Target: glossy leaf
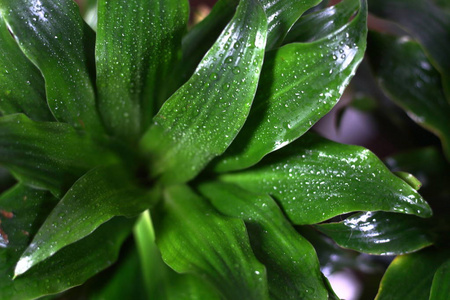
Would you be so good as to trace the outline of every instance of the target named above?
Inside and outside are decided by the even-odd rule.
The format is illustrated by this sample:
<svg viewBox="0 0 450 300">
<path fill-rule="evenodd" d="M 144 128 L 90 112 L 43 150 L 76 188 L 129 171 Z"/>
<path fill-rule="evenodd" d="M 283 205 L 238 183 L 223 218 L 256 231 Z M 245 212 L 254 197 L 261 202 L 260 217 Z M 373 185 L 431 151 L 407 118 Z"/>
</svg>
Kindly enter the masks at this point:
<svg viewBox="0 0 450 300">
<path fill-rule="evenodd" d="M 448 284 L 450 281 L 450 258 L 438 268 L 434 276 L 432 284 L 430 296 L 429 300 L 446 300 L 450 294 L 450 285 Z"/>
<path fill-rule="evenodd" d="M 191 273 L 197 275 L 206 280 L 218 289 L 226 299 L 268 299 L 268 292 L 266 271 L 263 265 L 257 261 L 250 247 L 244 223 L 240 220 L 223 216 L 214 210 L 207 201 L 198 196 L 186 186 L 181 185 L 168 188 L 165 192 L 165 198 L 162 207 L 153 216 L 161 219 L 155 221 L 156 242 L 162 254 L 163 260 L 178 273 Z"/>
<path fill-rule="evenodd" d="M 382 87 L 389 96 L 399 105 L 404 108 L 415 122 L 431 131 L 440 137 L 447 157 L 450 158 L 450 124 L 448 121 L 450 114 L 450 104 L 446 99 L 442 89 L 440 74 L 430 63 L 418 43 L 400 38 L 397 38 L 392 36 L 372 33 L 369 37 L 369 42 L 373 44 L 368 53 L 374 69 Z"/>
<path fill-rule="evenodd" d="M 25 57 L 9 31 L 2 17 L 0 15 L 0 67 L 2 71 L 0 73 L 0 113 L 4 115 L 19 113 L 24 113 L 34 120 L 43 121 L 50 121 L 54 119 L 46 103 L 44 81 L 38 69 Z"/>
<path fill-rule="evenodd" d="M 102 127 L 96 108 L 94 91 L 87 66 L 88 58 L 87 41 L 92 33 L 79 14 L 77 5 L 71 0 L 42 0 L 38 1 L 24 0 L 0 0 L 0 11 L 24 53 L 40 70 L 44 77 L 48 104 L 56 119 L 63 122 L 67 122 L 77 128 L 85 128 L 91 132 L 101 132 Z"/>
<path fill-rule="evenodd" d="M 181 35 L 185 32 L 188 15 L 188 0 L 153 1 L 131 0 L 109 1 L 103 0 L 98 2 L 98 25 L 96 45 L 97 77 L 97 84 L 99 96 L 99 108 L 106 126 L 113 134 L 125 139 L 136 140 L 149 124 L 154 113 L 154 101 L 159 97 L 168 73 L 181 50 Z"/>
<path fill-rule="evenodd" d="M 249 192 L 235 185 L 216 182 L 210 182 L 199 186 L 200 191 L 205 195 L 220 212 L 230 217 L 241 218 L 246 222 L 251 244 L 257 258 L 266 266 L 271 299 L 326 299 L 328 294 L 319 269 L 319 263 L 314 249 L 310 243 L 295 231 L 271 197 L 267 195 Z"/>
<path fill-rule="evenodd" d="M 261 76 L 260 84 L 248 120 L 243 129 L 224 156 L 219 159 L 215 170 L 221 172 L 245 168 L 255 164 L 267 154 L 282 147 L 298 138 L 331 109 L 338 101 L 363 57 L 366 43 L 366 22 L 367 14 L 365 2 L 363 1 L 358 15 L 348 24 L 326 37 L 313 43 L 301 44 L 289 44 L 275 51 L 267 53 Z"/>
<path fill-rule="evenodd" d="M 418 193 L 402 180 L 388 171 L 378 158 L 368 150 L 361 147 L 340 144 L 324 139 L 312 134 L 308 134 L 292 144 L 269 155 L 257 165 L 244 171 L 221 175 L 220 179 L 227 182 L 233 182 L 242 187 L 258 193 L 265 192 L 273 196 L 279 203 L 286 214 L 294 224 L 314 224 L 328 219 L 338 215 L 354 211 L 374 211 L 379 210 L 414 214 L 424 217 L 431 216 L 431 209 Z"/>
<path fill-rule="evenodd" d="M 157 191 L 149 192 L 140 188 L 130 177 L 129 173 L 124 171 L 122 166 L 109 166 L 95 168 L 79 179 L 65 195 L 47 218 L 29 246 L 22 255 L 16 266 L 15 271 L 16 276 L 22 274 L 36 264 L 53 255 L 62 248 L 75 242 L 90 234 L 99 226 L 115 216 L 133 217 L 146 209 L 157 200 Z"/>
<path fill-rule="evenodd" d="M 432 244 L 433 240 L 430 230 L 430 225 L 427 221 L 415 216 L 382 212 L 366 212 L 356 214 L 338 223 L 328 223 L 316 225 L 316 228 L 332 238 L 338 244 L 343 247 L 366 253 L 378 255 L 398 255 L 413 252 Z"/>
<path fill-rule="evenodd" d="M 90 136 L 85 133 L 76 131 L 73 127 L 67 124 L 52 122 L 35 122 L 30 120 L 23 114 L 0 117 L 0 162 L 5 166 L 20 180 L 27 184 L 41 188 L 48 189 L 57 196 L 62 196 L 69 187 L 82 175 L 90 169 L 98 165 L 110 164 L 117 161 L 117 156 L 110 151 L 104 141 L 93 140 Z"/>
<path fill-rule="evenodd" d="M 411 254 L 399 256 L 392 262 L 383 277 L 376 300 L 400 299 L 409 300 L 414 300 L 429 299 L 430 291 L 434 275 L 439 266 L 450 257 L 449 251 L 437 251 L 433 247 L 428 249 Z"/>
<path fill-rule="evenodd" d="M 46 295 L 57 293 L 81 284 L 91 277 L 112 264 L 117 258 L 121 245 L 129 233 L 133 224 L 133 220 L 121 218 L 116 218 L 98 228 L 94 233 L 72 245 L 63 249 L 49 259 L 34 267 L 24 275 L 11 280 L 12 272 L 12 267 L 8 272 L 8 281 L 0 283 L 7 285 L 0 290 L 0 297 L 3 299 L 32 299 Z M 21 252 L 15 254 L 15 260 Z"/>
<path fill-rule="evenodd" d="M 249 111 L 256 89 L 264 53 L 267 21 L 263 10 L 258 1 L 254 0 L 246 0 L 241 2 L 234 17 L 214 45 L 203 59 L 191 79 L 185 84 L 170 98 L 166 102 L 154 119 L 154 123 L 144 136 L 142 147 L 146 153 L 150 153 L 152 160 L 151 170 L 155 176 L 164 172 L 162 180 L 168 182 L 182 182 L 187 181 L 197 175 L 210 160 L 224 151 L 232 141 L 244 123 Z"/>
</svg>

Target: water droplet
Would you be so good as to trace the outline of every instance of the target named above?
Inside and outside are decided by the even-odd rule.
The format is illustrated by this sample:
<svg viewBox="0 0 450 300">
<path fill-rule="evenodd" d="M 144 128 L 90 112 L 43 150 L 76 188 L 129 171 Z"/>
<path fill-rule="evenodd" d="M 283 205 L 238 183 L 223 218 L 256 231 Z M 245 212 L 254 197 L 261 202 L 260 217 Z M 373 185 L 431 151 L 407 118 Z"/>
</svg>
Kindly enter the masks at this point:
<svg viewBox="0 0 450 300">
<path fill-rule="evenodd" d="M 210 80 L 215 81 L 219 78 L 218 77 L 217 73 L 211 73 L 211 75 L 209 77 Z"/>
<path fill-rule="evenodd" d="M 228 56 L 225 60 L 225 63 L 231 63 L 233 61 L 233 57 L 232 56 Z"/>
<path fill-rule="evenodd" d="M 240 74 L 240 68 L 236 66 L 237 67 L 232 68 L 234 69 L 232 70 L 233 74 L 237 75 Z"/>
</svg>

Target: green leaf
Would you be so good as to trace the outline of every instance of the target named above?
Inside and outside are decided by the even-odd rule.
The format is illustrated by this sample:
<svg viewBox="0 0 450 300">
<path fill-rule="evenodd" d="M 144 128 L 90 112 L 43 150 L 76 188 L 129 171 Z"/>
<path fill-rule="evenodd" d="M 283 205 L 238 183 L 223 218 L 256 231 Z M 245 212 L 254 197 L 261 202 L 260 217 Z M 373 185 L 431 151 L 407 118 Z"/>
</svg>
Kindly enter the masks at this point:
<svg viewBox="0 0 450 300">
<path fill-rule="evenodd" d="M 301 136 L 317 121 L 332 109 L 339 99 L 363 57 L 366 44 L 366 22 L 367 14 L 365 2 L 363 0 L 359 13 L 351 22 L 325 38 L 312 43 L 302 44 L 289 44 L 275 51 L 267 53 L 258 90 L 247 122 L 239 135 L 223 157 L 219 158 L 215 170 L 221 172 L 245 168 L 255 164 L 267 154 L 286 145 Z"/>
<path fill-rule="evenodd" d="M 399 256 L 392 262 L 383 277 L 376 300 L 402 299 L 405 300 L 421 300 L 429 299 L 430 291 L 434 275 L 439 266 L 450 257 L 449 251 L 438 251 L 432 247 L 428 249 L 411 254 Z"/>
<path fill-rule="evenodd" d="M 189 8 L 187 0 L 154 1 L 132 0 L 111 1 L 101 0 L 98 5 L 98 25 L 96 45 L 97 79 L 97 84 L 99 96 L 99 108 L 106 126 L 109 131 L 123 139 L 137 140 L 150 123 L 151 119 L 154 114 L 154 101 L 157 100 L 164 88 L 167 76 L 181 50 L 181 36 L 186 29 Z"/>
<path fill-rule="evenodd" d="M 134 220 L 120 218 L 116 218 L 98 228 L 94 233 L 72 245 L 63 249 L 49 259 L 34 267 L 24 275 L 11 280 L 12 267 L 8 273 L 7 285 L 0 290 L 0 297 L 3 299 L 32 299 L 46 295 L 57 293 L 81 284 L 91 277 L 112 264 L 117 258 L 121 245 L 131 230 Z M 13 259 L 16 259 L 20 252 L 18 252 Z M 1 284 L 5 283 L 2 279 Z"/>
<path fill-rule="evenodd" d="M 246 0 L 241 2 L 233 19 L 225 29 L 217 41 L 206 55 L 189 81 L 180 88 L 163 106 L 155 118 L 153 124 L 144 136 L 142 143 L 143 150 L 151 155 L 152 161 L 151 169 L 154 176 L 163 173 L 162 181 L 171 182 L 185 182 L 197 175 L 210 160 L 224 151 L 230 144 L 241 128 L 248 114 L 257 86 L 264 53 L 267 21 L 263 10 L 258 1 L 252 0 Z"/>
<path fill-rule="evenodd" d="M 315 227 L 333 239 L 338 244 L 343 247 L 366 253 L 377 255 L 398 255 L 413 252 L 433 244 L 433 240 L 430 231 L 429 222 L 415 216 L 382 212 L 366 212 L 353 215 L 341 222 L 320 224 Z"/>
<path fill-rule="evenodd" d="M 450 104 L 446 99 L 442 89 L 440 74 L 432 66 L 422 50 L 419 44 L 413 41 L 382 34 L 371 33 L 369 37 L 369 41 L 372 45 L 368 52 L 370 60 L 382 87 L 392 100 L 405 109 L 413 120 L 422 126 L 439 136 L 442 142 L 447 158 L 450 159 L 450 124 L 448 121 L 450 114 Z"/>
<path fill-rule="evenodd" d="M 99 226 L 115 216 L 123 216 L 132 217 L 147 209 L 157 198 L 157 191 L 149 192 L 140 188 L 130 178 L 130 174 L 124 170 L 122 166 L 108 166 L 95 168 L 79 179 L 65 195 L 47 218 L 29 246 L 22 255 L 15 268 L 15 276 L 22 274 L 35 265 L 53 255 L 62 248 L 75 242 L 90 234 Z"/>
<path fill-rule="evenodd" d="M 338 215 L 354 211 L 374 211 L 379 210 L 406 213 L 426 217 L 431 216 L 431 209 L 418 193 L 406 183 L 390 172 L 375 155 L 368 150 L 361 147 L 340 144 L 324 139 L 312 134 L 307 134 L 294 143 L 268 156 L 257 165 L 249 169 L 233 173 L 221 175 L 220 179 L 227 182 L 233 182 L 246 189 L 259 193 L 263 192 L 268 193 L 276 199 L 286 214 L 294 224 L 314 224 L 328 219 Z"/>
<path fill-rule="evenodd" d="M 0 14 L 0 67 L 2 70 L 0 73 L 0 113 L 4 115 L 16 113 L 24 113 L 33 119 L 40 121 L 50 121 L 54 119 L 46 103 L 44 81 L 38 69 L 26 58 L 12 37 L 3 19 Z"/>
<path fill-rule="evenodd" d="M 14 35 L 24 53 L 40 70 L 44 77 L 48 104 L 53 114 L 58 121 L 67 122 L 77 128 L 85 128 L 91 132 L 101 132 L 102 126 L 96 108 L 94 91 L 89 73 L 87 69 L 88 56 L 87 45 L 87 41 L 92 33 L 79 14 L 78 8 L 73 0 L 42 0 L 38 1 L 22 0 L 0 0 L 0 11 L 8 26 Z"/>
<path fill-rule="evenodd" d="M 210 182 L 199 185 L 199 189 L 212 203 L 220 212 L 230 217 L 241 218 L 245 221 L 249 234 L 251 244 L 257 258 L 266 266 L 271 299 L 326 299 L 328 294 L 320 273 L 319 264 L 315 251 L 311 244 L 294 230 L 272 198 L 268 195 L 249 192 L 235 185 L 217 182 Z"/>
<path fill-rule="evenodd" d="M 192 273 L 204 278 L 217 288 L 226 299 L 268 299 L 268 292 L 266 271 L 263 265 L 257 261 L 251 249 L 243 221 L 233 218 L 223 216 L 214 210 L 207 201 L 197 195 L 186 186 L 179 186 L 175 185 L 165 190 L 165 200 L 159 210 L 152 217 L 162 218 L 155 221 L 156 242 L 162 254 L 163 260 L 178 273 Z"/>
<path fill-rule="evenodd" d="M 79 177 L 95 166 L 114 163 L 118 160 L 117 156 L 109 150 L 105 141 L 93 140 L 87 133 L 76 131 L 72 126 L 63 123 L 49 122 L 35 122 L 30 120 L 24 115 L 18 114 L 0 117 L 0 163 L 7 167 L 17 178 L 27 184 L 40 188 L 48 189 L 58 197 L 62 196 Z"/>
<path fill-rule="evenodd" d="M 432 284 L 430 296 L 429 300 L 446 300 L 450 294 L 450 285 L 448 284 L 450 281 L 450 259 L 449 259 L 439 267 L 434 276 Z"/>
</svg>

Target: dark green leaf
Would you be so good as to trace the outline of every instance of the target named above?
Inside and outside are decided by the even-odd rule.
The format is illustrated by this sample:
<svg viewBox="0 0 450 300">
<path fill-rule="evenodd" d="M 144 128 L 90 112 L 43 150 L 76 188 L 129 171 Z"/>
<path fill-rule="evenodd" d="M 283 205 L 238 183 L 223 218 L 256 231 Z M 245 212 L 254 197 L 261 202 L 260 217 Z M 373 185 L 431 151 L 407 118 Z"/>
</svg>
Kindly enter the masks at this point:
<svg viewBox="0 0 450 300">
<path fill-rule="evenodd" d="M 0 163 L 7 167 L 17 178 L 30 185 L 49 190 L 60 198 L 78 178 L 90 169 L 98 165 L 115 163 L 119 159 L 106 146 L 104 142 L 97 142 L 85 133 L 77 131 L 68 124 L 52 122 L 35 122 L 30 120 L 22 114 L 0 117 Z"/>
<path fill-rule="evenodd" d="M 154 119 L 154 123 L 145 135 L 142 144 L 144 151 L 150 154 L 153 159 L 151 169 L 154 176 L 164 173 L 162 180 L 168 182 L 183 182 L 195 177 L 211 159 L 220 154 L 227 148 L 243 125 L 248 114 L 256 89 L 263 60 L 267 22 L 263 9 L 257 0 L 245 0 L 240 3 L 235 16 L 223 32 L 217 41 L 204 58 L 189 81 L 180 88 L 164 105 Z"/>
<path fill-rule="evenodd" d="M 23 112 L 31 118 L 40 121 L 50 121 L 54 119 L 47 105 L 45 95 L 45 86 L 43 78 L 38 70 L 24 55 L 7 28 L 2 17 L 0 15 L 0 67 L 2 71 L 0 73 L 0 113 L 4 115 Z"/>
<path fill-rule="evenodd" d="M 369 39 L 371 46 L 368 51 L 369 57 L 382 87 L 391 98 L 399 105 L 406 110 L 414 121 L 433 132 L 441 138 L 446 155 L 450 160 L 450 122 L 448 122 L 450 114 L 450 104 L 446 99 L 442 89 L 440 74 L 430 63 L 418 43 L 393 36 L 371 33 Z"/>
<path fill-rule="evenodd" d="M 228 216 L 243 219 L 247 226 L 251 244 L 257 258 L 266 266 L 271 299 L 326 299 L 328 294 L 319 269 L 319 262 L 313 247 L 310 243 L 295 231 L 272 198 L 267 195 L 249 192 L 235 185 L 217 182 L 210 182 L 199 186 L 200 191 L 207 196 L 215 207 L 222 213 Z"/>
<path fill-rule="evenodd" d="M 41 71 L 45 79 L 47 98 L 48 104 L 55 117 L 60 121 L 67 122 L 77 128 L 85 128 L 91 132 L 100 132 L 102 127 L 96 108 L 94 91 L 87 67 L 88 55 L 85 48 L 91 33 L 79 14 L 77 5 L 71 0 L 42 0 L 38 1 L 24 0 L 0 0 L 0 12 L 17 40 L 21 49 L 25 54 Z"/>
<path fill-rule="evenodd" d="M 430 296 L 429 300 L 445 300 L 449 298 L 450 292 L 450 284 L 449 286 L 450 278 L 450 260 L 448 260 L 440 266 L 436 272 L 433 279 Z"/>
<path fill-rule="evenodd" d="M 206 201 L 195 194 L 186 186 L 172 186 L 166 190 L 165 199 L 160 211 L 157 211 L 154 216 L 162 219 L 155 221 L 156 242 L 162 254 L 163 259 L 171 268 L 180 273 L 193 273 L 207 280 L 220 291 L 226 299 L 268 299 L 268 292 L 266 271 L 263 265 L 257 261 L 250 247 L 246 230 L 243 221 L 233 218 L 223 216 L 214 210 Z"/>
<path fill-rule="evenodd" d="M 188 15 L 188 5 L 187 0 L 154 1 L 132 0 L 123 0 L 111 1 L 101 0 L 98 6 L 98 25 L 96 47 L 97 73 L 97 84 L 99 95 L 99 109 L 109 131 L 122 138 L 136 140 L 148 126 L 154 113 L 154 101 L 158 99 L 165 85 L 167 74 L 181 50 L 181 35 L 185 32 Z"/>
<path fill-rule="evenodd" d="M 294 143 L 268 156 L 257 165 L 249 169 L 219 176 L 224 181 L 233 182 L 245 188 L 258 193 L 265 192 L 274 196 L 293 223 L 298 224 L 314 224 L 328 219 L 337 215 L 354 211 L 373 211 L 380 210 L 413 214 L 428 218 L 431 214 L 431 210 L 428 205 L 417 192 L 406 183 L 390 172 L 375 155 L 368 150 L 361 147 L 340 144 L 324 139 L 312 134 L 307 134 Z"/>
<path fill-rule="evenodd" d="M 434 275 L 439 266 L 450 257 L 449 251 L 438 251 L 432 247 L 412 254 L 398 256 L 391 264 L 383 277 L 376 300 L 395 300 L 399 299 L 406 300 L 425 300 L 429 299 L 430 291 Z"/>
<path fill-rule="evenodd" d="M 332 238 L 338 244 L 343 247 L 366 253 L 378 255 L 395 255 L 413 252 L 432 244 L 433 240 L 429 229 L 430 225 L 427 221 L 415 216 L 383 212 L 367 212 L 356 214 L 338 223 L 330 223 L 315 225 L 318 229 Z"/>
<path fill-rule="evenodd" d="M 90 234 L 99 226 L 115 216 L 123 216 L 132 217 L 147 209 L 157 198 L 156 192 L 149 192 L 138 187 L 130 178 L 130 174 L 124 171 L 122 166 L 108 166 L 95 168 L 79 179 L 65 195 L 47 218 L 30 245 L 22 255 L 15 269 L 16 276 L 22 274 L 36 264 L 53 255 L 62 248 L 75 242 Z"/>
<path fill-rule="evenodd" d="M 267 154 L 293 141 L 303 134 L 336 104 L 363 57 L 366 44 L 366 22 L 367 14 L 365 2 L 363 1 L 359 13 L 351 22 L 327 37 L 316 42 L 305 44 L 289 44 L 275 51 L 267 53 L 258 90 L 248 120 L 243 129 L 229 149 L 219 161 L 215 169 L 220 172 L 245 168 L 254 164 Z"/>
</svg>

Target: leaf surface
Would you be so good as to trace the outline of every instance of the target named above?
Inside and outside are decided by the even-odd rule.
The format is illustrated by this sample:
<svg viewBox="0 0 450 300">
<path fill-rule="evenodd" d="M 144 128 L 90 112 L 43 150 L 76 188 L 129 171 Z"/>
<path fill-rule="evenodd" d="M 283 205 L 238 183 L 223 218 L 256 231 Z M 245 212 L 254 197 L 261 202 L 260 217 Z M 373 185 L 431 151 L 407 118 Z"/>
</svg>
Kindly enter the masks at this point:
<svg viewBox="0 0 450 300">
<path fill-rule="evenodd" d="M 178 55 L 181 50 L 181 35 L 185 32 L 188 15 L 188 2 L 184 0 L 154 1 L 132 0 L 107 1 L 103 0 L 98 2 L 98 24 L 96 46 L 97 78 L 97 84 L 99 96 L 99 108 L 106 126 L 113 134 L 121 138 L 136 140 L 149 124 L 154 113 L 154 101 L 158 99 L 160 93 L 165 84 L 167 75 Z"/>
<path fill-rule="evenodd" d="M 363 57 L 366 44 L 366 22 L 367 14 L 365 2 L 363 0 L 359 13 L 352 21 L 326 37 L 315 42 L 303 44 L 299 43 L 286 45 L 281 48 L 266 54 L 265 62 L 261 75 L 259 87 L 248 119 L 243 129 L 223 156 L 218 159 L 215 170 L 220 172 L 241 169 L 255 164 L 267 154 L 288 144 L 302 135 L 316 122 L 333 108 L 339 99 Z"/>
<path fill-rule="evenodd" d="M 16 266 L 15 271 L 16 276 L 22 274 L 35 265 L 53 255 L 62 248 L 75 242 L 90 234 L 99 226 L 115 216 L 123 216 L 132 217 L 147 209 L 155 200 L 156 196 L 139 187 L 136 183 L 131 180 L 128 172 L 124 171 L 123 166 L 115 166 L 99 167 L 92 170 L 78 180 L 64 196 L 45 221 L 29 246 L 22 255 Z"/>
<path fill-rule="evenodd" d="M 246 170 L 221 175 L 220 179 L 226 182 L 232 182 L 244 188 L 257 193 L 265 192 L 273 196 L 279 203 L 285 213 L 294 224 L 314 224 L 328 219 L 338 215 L 354 211 L 375 211 L 379 210 L 412 214 L 424 217 L 431 216 L 431 209 L 419 194 L 406 183 L 396 176 L 392 174 L 376 156 L 368 150 L 361 147 L 339 144 L 312 134 L 307 134 L 294 143 L 268 156 L 257 165 Z"/>
<path fill-rule="evenodd" d="M 450 285 L 448 284 L 450 281 L 450 258 L 440 266 L 437 270 L 434 276 L 432 284 L 430 296 L 429 300 L 446 300 L 450 294 Z"/>
<path fill-rule="evenodd" d="M 319 264 L 315 251 L 311 244 L 294 230 L 272 198 L 267 195 L 249 192 L 235 185 L 217 182 L 208 182 L 199 186 L 200 191 L 205 195 L 220 212 L 230 217 L 241 218 L 245 221 L 253 250 L 257 258 L 266 266 L 270 293 L 272 299 L 326 299 L 328 294 L 320 273 Z"/>
<path fill-rule="evenodd" d="M 20 47 L 25 54 L 40 70 L 44 76 L 48 104 L 53 114 L 58 121 L 67 122 L 77 128 L 84 128 L 91 132 L 102 132 L 102 126 L 96 108 L 94 89 L 88 69 L 89 52 L 87 43 L 93 34 L 81 18 L 77 5 L 71 0 L 42 0 L 38 1 L 22 0 L 11 1 L 7 0 L 0 0 L 0 11 L 8 26 L 17 40 Z"/>
<path fill-rule="evenodd" d="M 154 119 L 153 124 L 144 136 L 141 146 L 145 152 L 151 155 L 152 161 L 151 169 L 154 176 L 164 173 L 161 181 L 170 182 L 185 182 L 197 175 L 210 160 L 224 151 L 235 137 L 245 121 L 255 94 L 263 58 L 266 39 L 267 22 L 263 9 L 257 0 L 246 0 L 241 2 L 233 19 L 224 30 L 219 38 L 203 59 L 193 76 L 172 97 L 168 99 Z"/>
<path fill-rule="evenodd" d="M 208 281 L 221 292 L 222 296 L 228 299 L 268 299 L 268 292 L 266 272 L 265 268 L 255 257 L 250 247 L 244 223 L 240 220 L 223 216 L 213 209 L 207 201 L 194 193 L 189 187 L 182 185 L 175 185 L 165 190 L 165 198 L 162 207 L 153 215 L 162 218 L 155 221 L 156 242 L 162 254 L 163 260 L 178 273 L 190 273 L 195 274 Z"/>
</svg>

